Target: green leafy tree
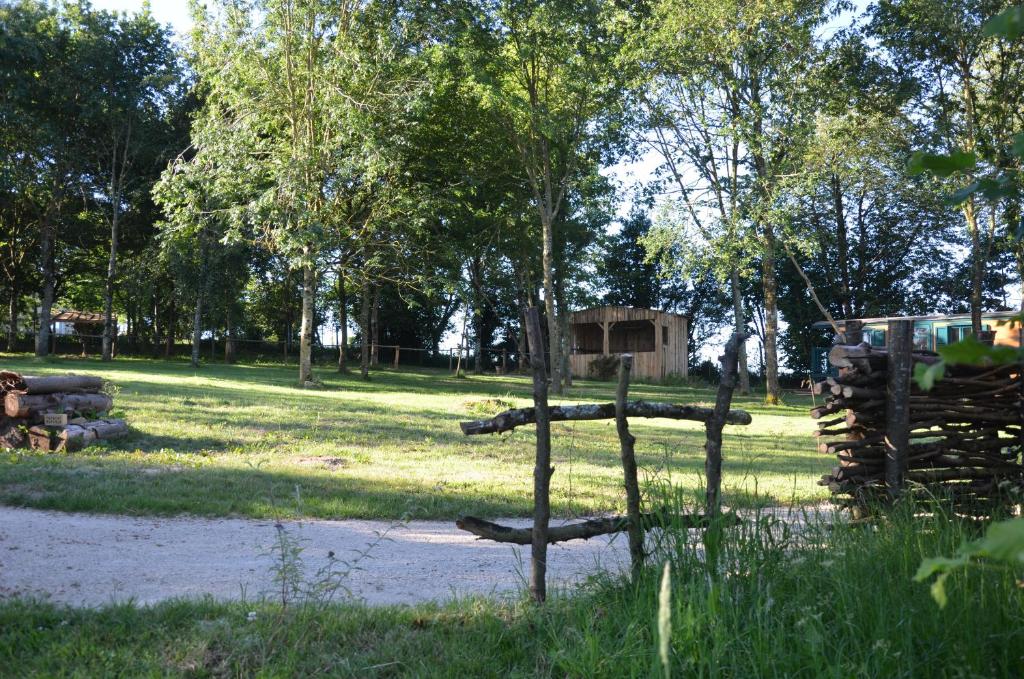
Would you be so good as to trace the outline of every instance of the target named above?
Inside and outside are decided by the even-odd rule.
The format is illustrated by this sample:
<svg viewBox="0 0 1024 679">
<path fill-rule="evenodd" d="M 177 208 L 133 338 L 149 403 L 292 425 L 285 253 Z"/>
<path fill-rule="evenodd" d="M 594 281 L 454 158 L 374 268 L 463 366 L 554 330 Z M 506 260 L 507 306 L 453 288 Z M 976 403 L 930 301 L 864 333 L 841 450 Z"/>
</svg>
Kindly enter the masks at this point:
<svg viewBox="0 0 1024 679">
<path fill-rule="evenodd" d="M 562 2 L 506 0 L 485 6 L 472 59 L 485 108 L 500 119 L 506 138 L 518 154 L 518 168 L 526 178 L 541 227 L 542 261 L 541 269 L 548 334 L 552 385 L 561 394 L 563 373 L 563 341 L 558 315 L 568 310 L 557 308 L 555 232 L 572 190 L 596 172 L 599 164 L 613 159 L 619 137 L 623 92 L 614 61 L 619 42 L 608 29 L 612 4 L 601 0 Z"/>
</svg>

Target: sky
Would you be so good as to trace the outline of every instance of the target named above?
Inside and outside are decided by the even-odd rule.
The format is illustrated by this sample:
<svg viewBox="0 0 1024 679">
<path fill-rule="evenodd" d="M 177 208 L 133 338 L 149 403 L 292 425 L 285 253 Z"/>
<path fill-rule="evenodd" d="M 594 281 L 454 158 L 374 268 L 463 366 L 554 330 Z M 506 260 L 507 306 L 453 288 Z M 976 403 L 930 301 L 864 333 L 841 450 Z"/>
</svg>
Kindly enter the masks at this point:
<svg viewBox="0 0 1024 679">
<path fill-rule="evenodd" d="M 192 24 L 189 14 L 187 0 L 151 0 L 150 5 L 153 16 L 162 24 L 169 24 L 180 38 L 190 31 Z M 144 0 L 92 0 L 92 5 L 95 9 L 135 13 L 144 6 Z"/>
</svg>

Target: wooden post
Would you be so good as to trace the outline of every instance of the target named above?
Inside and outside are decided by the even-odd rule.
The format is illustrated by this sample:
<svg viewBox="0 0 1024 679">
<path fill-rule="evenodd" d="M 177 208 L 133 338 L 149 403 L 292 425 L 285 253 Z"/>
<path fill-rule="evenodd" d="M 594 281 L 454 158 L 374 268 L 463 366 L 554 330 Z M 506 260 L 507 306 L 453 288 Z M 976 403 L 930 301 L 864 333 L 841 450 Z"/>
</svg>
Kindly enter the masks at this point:
<svg viewBox="0 0 1024 679">
<path fill-rule="evenodd" d="M 394 369 L 398 369 L 399 365 L 400 349 L 400 345 L 395 345 L 394 349 L 395 349 L 394 359 L 393 366 Z"/>
<path fill-rule="evenodd" d="M 539 315 L 537 307 L 531 307 L 527 313 L 527 329 L 530 352 L 530 360 L 533 373 L 533 394 L 536 417 L 536 454 L 534 474 L 534 520 L 532 532 L 530 590 L 535 602 L 542 603 L 546 598 L 546 558 L 548 542 L 548 527 L 550 519 L 550 480 L 554 470 L 550 465 L 551 446 L 547 372 L 543 348 L 544 344 Z"/>
<path fill-rule="evenodd" d="M 722 372 L 713 414 L 706 424 L 706 457 L 705 468 L 707 487 L 706 491 L 707 517 L 713 518 L 719 515 L 721 499 L 722 432 L 731 404 L 732 397 L 737 381 L 739 348 L 748 336 L 740 333 L 734 333 L 727 343 L 721 359 Z"/>
<path fill-rule="evenodd" d="M 899 496 L 903 488 L 909 444 L 910 426 L 909 422 L 912 361 L 913 321 L 895 320 L 888 323 L 889 346 L 886 402 L 885 463 L 886 486 L 890 497 L 894 499 Z"/>
<path fill-rule="evenodd" d="M 610 321 L 603 321 L 601 324 L 603 331 L 603 339 L 602 354 L 606 356 L 610 354 Z"/>
<path fill-rule="evenodd" d="M 616 427 L 620 443 L 620 454 L 623 467 L 626 496 L 629 546 L 634 580 L 638 577 L 642 569 L 644 561 L 644 532 L 641 522 L 641 499 L 638 480 L 634 446 L 636 438 L 629 432 L 626 408 L 633 356 L 629 354 L 623 354 L 620 359 L 615 406 Z"/>
<path fill-rule="evenodd" d="M 502 370 L 502 375 L 508 375 L 507 366 L 507 348 L 503 348 L 502 353 L 502 364 L 501 362 Z"/>
</svg>

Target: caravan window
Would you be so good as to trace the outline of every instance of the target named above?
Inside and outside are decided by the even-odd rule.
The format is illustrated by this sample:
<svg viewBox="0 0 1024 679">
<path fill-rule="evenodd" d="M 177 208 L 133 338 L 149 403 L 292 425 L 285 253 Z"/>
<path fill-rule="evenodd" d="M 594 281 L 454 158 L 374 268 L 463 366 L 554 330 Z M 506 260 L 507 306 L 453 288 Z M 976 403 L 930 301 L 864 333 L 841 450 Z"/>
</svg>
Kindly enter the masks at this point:
<svg viewBox="0 0 1024 679">
<path fill-rule="evenodd" d="M 972 335 L 972 327 L 970 324 L 950 326 L 943 328 L 937 328 L 935 334 L 936 346 L 941 346 L 958 342 L 963 340 Z M 984 331 L 990 331 L 990 325 L 986 324 L 982 326 Z"/>
</svg>

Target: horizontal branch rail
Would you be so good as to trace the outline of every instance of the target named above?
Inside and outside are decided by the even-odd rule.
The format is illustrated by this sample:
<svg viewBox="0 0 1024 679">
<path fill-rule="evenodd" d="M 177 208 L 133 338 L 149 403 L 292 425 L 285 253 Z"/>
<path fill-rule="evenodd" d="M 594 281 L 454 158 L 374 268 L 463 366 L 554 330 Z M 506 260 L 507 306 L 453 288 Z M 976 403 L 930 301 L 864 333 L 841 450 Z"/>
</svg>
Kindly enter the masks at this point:
<svg viewBox="0 0 1024 679">
<path fill-rule="evenodd" d="M 588 539 L 596 536 L 627 531 L 629 524 L 628 516 L 612 516 L 592 519 L 562 526 L 549 526 L 547 533 L 548 544 L 578 539 Z M 533 528 L 512 528 L 474 517 L 468 516 L 459 518 L 456 522 L 457 528 L 471 533 L 481 538 L 497 542 L 524 545 L 531 544 L 533 537 Z M 707 526 L 708 520 L 704 515 L 676 515 L 660 513 L 641 514 L 641 526 L 645 530 L 664 525 L 697 528 Z M 734 514 L 722 516 L 727 525 L 737 525 L 740 521 Z"/>
<path fill-rule="evenodd" d="M 652 402 L 640 400 L 626 403 L 626 417 L 658 418 L 707 422 L 713 414 L 713 409 L 698 406 Z M 505 411 L 490 419 L 461 422 L 460 427 L 465 435 L 473 435 L 499 433 L 513 430 L 517 427 L 536 423 L 535 408 L 512 409 Z M 615 418 L 615 403 L 605 403 L 603 404 L 586 404 L 571 406 L 551 406 L 550 411 L 550 421 L 582 421 L 611 419 Z M 724 421 L 728 424 L 749 425 L 752 419 L 750 414 L 742 410 L 729 410 Z"/>
</svg>

